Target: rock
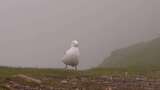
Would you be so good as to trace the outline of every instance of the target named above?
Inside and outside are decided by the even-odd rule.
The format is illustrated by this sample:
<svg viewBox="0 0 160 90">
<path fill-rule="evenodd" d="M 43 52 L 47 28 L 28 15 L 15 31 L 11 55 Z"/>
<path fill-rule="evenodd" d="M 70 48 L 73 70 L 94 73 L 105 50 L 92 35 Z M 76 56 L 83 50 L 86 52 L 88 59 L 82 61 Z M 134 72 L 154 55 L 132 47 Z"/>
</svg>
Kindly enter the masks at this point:
<svg viewBox="0 0 160 90">
<path fill-rule="evenodd" d="M 81 90 L 78 88 L 74 89 L 77 90 Z"/>
<path fill-rule="evenodd" d="M 88 79 L 84 77 L 83 78 L 82 76 L 81 81 L 84 82 L 88 81 Z"/>
<path fill-rule="evenodd" d="M 72 85 L 77 85 L 77 82 L 72 82 Z"/>
<path fill-rule="evenodd" d="M 32 82 L 39 84 L 43 83 L 42 82 L 42 81 L 28 76 L 22 74 L 19 74 L 15 76 L 22 79 L 23 79 L 27 81 Z"/>
<path fill-rule="evenodd" d="M 74 78 L 70 80 L 72 81 L 70 82 L 77 82 L 79 80 L 75 78 Z"/>
<path fill-rule="evenodd" d="M 111 89 L 113 88 L 110 87 L 106 88 L 106 90 L 113 90 Z"/>
<path fill-rule="evenodd" d="M 62 80 L 61 83 L 63 84 L 67 84 L 69 82 L 66 80 Z"/>
<path fill-rule="evenodd" d="M 11 86 L 7 84 L 3 86 L 7 89 L 11 89 Z"/>
<path fill-rule="evenodd" d="M 125 77 L 128 77 L 128 72 L 125 72 Z"/>
</svg>

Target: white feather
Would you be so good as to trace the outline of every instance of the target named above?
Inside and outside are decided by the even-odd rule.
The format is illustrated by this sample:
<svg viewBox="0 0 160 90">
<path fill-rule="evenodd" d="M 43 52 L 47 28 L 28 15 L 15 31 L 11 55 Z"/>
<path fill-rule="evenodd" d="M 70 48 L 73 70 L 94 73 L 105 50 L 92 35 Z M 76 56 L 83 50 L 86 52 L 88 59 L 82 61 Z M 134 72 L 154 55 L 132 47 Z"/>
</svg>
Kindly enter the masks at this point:
<svg viewBox="0 0 160 90">
<path fill-rule="evenodd" d="M 63 63 L 67 65 L 73 66 L 73 67 L 78 65 L 79 63 L 79 58 L 80 54 L 78 46 L 78 41 L 74 41 L 76 40 L 72 41 L 71 48 L 68 50 L 66 52 L 63 58 L 62 59 Z"/>
</svg>

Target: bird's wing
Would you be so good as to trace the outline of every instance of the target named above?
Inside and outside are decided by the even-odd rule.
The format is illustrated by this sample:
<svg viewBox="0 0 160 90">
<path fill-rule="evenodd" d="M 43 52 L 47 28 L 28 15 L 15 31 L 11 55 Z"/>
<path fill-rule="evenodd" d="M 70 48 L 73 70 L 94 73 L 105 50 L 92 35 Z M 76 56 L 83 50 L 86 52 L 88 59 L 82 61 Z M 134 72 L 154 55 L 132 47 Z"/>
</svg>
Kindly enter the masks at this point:
<svg viewBox="0 0 160 90">
<path fill-rule="evenodd" d="M 68 55 L 69 54 L 67 54 L 69 50 L 68 50 L 64 52 L 64 56 L 62 58 L 63 61 L 67 59 Z"/>
</svg>

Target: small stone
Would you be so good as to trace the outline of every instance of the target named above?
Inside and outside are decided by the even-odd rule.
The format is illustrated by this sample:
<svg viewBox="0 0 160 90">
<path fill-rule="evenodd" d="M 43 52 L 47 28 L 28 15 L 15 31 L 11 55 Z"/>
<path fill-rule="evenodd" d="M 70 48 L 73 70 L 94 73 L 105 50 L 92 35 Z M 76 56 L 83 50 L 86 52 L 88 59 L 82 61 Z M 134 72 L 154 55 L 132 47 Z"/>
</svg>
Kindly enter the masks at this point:
<svg viewBox="0 0 160 90">
<path fill-rule="evenodd" d="M 69 82 L 66 80 L 62 80 L 61 83 L 63 84 L 67 84 Z"/>
<path fill-rule="evenodd" d="M 76 82 L 72 82 L 72 85 L 76 85 L 78 83 Z"/>
<path fill-rule="evenodd" d="M 16 77 L 24 79 L 24 80 L 33 82 L 39 84 L 43 83 L 42 82 L 41 80 L 30 77 L 23 74 L 20 74 L 16 75 Z"/>
<path fill-rule="evenodd" d="M 77 90 L 81 90 L 78 88 L 74 89 Z"/>
<path fill-rule="evenodd" d="M 113 90 L 111 89 L 113 88 L 109 87 L 104 90 Z"/>
</svg>

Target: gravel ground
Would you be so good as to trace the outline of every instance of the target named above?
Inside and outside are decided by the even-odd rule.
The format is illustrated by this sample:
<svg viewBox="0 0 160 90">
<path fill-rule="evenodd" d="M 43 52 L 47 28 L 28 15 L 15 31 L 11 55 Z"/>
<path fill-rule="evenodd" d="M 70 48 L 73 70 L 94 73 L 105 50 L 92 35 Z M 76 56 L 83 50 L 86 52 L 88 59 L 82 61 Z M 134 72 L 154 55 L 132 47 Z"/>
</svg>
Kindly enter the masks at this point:
<svg viewBox="0 0 160 90">
<path fill-rule="evenodd" d="M 61 77 L 55 76 L 45 77 L 39 78 L 39 79 L 23 75 L 19 75 L 1 80 L 0 84 L 1 86 L 0 90 L 160 90 L 160 79 L 149 79 L 145 77 L 141 76 L 128 77 L 114 76 L 102 76 L 94 77 L 84 76 L 66 77 Z"/>
</svg>

